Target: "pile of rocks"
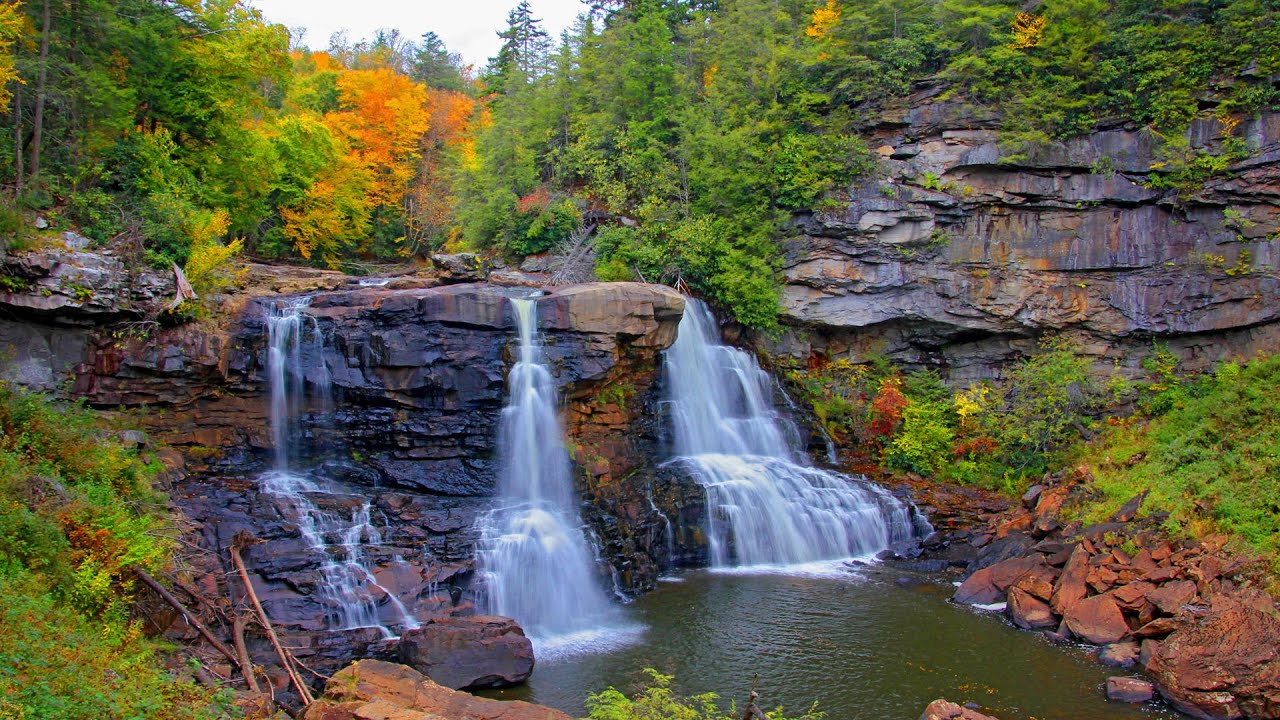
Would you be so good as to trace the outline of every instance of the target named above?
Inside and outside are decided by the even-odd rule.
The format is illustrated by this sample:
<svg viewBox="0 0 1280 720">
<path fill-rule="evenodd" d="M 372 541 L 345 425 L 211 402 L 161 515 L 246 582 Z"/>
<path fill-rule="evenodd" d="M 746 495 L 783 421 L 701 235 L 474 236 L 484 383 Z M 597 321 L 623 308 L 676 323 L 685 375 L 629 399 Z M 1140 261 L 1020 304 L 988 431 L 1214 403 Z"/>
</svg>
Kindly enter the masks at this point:
<svg viewBox="0 0 1280 720">
<path fill-rule="evenodd" d="M 1176 542 L 1134 520 L 1144 498 L 1136 497 L 1107 522 L 1089 527 L 1063 527 L 1059 511 L 1084 474 L 1078 471 L 1073 481 L 1032 488 L 1024 498 L 1024 505 L 988 517 L 985 525 L 969 533 L 964 543 L 976 551 L 968 566 L 969 575 L 955 591 L 955 602 L 985 606 L 1004 604 L 1009 619 L 1020 628 L 1043 632 L 1056 641 L 1077 641 L 1101 646 L 1100 660 L 1115 667 L 1144 669 L 1161 695 L 1176 708 L 1200 718 L 1280 718 L 1280 613 L 1273 599 L 1254 585 L 1249 559 L 1224 551 L 1225 537 L 1215 536 L 1199 541 Z M 1135 701 L 1151 699 L 1141 682 L 1116 677 L 1108 687 L 1111 698 Z"/>
</svg>

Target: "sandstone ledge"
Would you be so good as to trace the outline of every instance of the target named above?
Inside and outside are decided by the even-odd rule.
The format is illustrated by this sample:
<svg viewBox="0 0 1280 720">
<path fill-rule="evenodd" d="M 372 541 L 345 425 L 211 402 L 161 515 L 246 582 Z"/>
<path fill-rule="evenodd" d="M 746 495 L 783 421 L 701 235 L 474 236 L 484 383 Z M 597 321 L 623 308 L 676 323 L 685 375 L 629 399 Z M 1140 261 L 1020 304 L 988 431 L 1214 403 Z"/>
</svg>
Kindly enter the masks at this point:
<svg viewBox="0 0 1280 720">
<path fill-rule="evenodd" d="M 302 720 L 492 720 L 572 720 L 568 714 L 546 707 L 519 701 L 508 702 L 481 698 L 440 686 L 411 668 L 378 660 L 362 660 L 338 672 L 326 684 L 324 694 L 303 712 Z"/>
</svg>

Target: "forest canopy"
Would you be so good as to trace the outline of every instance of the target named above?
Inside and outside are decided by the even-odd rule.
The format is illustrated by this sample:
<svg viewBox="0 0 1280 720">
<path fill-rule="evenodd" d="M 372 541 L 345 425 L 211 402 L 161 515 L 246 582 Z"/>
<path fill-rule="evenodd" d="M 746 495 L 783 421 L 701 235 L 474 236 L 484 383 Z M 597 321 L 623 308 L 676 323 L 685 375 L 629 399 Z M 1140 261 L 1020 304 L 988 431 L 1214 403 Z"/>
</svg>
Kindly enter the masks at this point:
<svg viewBox="0 0 1280 720">
<path fill-rule="evenodd" d="M 777 244 L 795 213 L 836 206 L 851 182 L 876 174 L 878 162 L 859 135 L 878 114 L 928 84 L 955 98 L 997 109 L 1012 155 L 1113 122 L 1136 123 L 1175 146 L 1196 116 L 1240 117 L 1276 105 L 1280 94 L 1280 4 L 1275 0 L 1043 0 L 1030 4 L 990 0 L 616 0 L 587 4 L 575 27 L 553 40 L 524 1 L 509 13 L 499 52 L 480 71 L 467 67 L 430 31 L 414 42 L 394 30 L 354 43 L 337 34 L 323 52 L 292 46 L 288 32 L 238 0 L 169 3 L 150 0 L 32 0 L 0 6 L 0 101 L 8 104 L 2 127 L 15 148 L 0 159 L 0 177 L 22 207 L 64 219 L 98 241 L 127 238 L 155 265 L 238 250 L 258 258 L 359 270 L 362 263 L 420 257 L 447 246 L 515 257 L 557 249 L 591 229 L 600 280 L 639 279 L 688 287 L 757 328 L 775 323 L 780 252 Z M 1212 158 L 1188 157 L 1188 177 L 1195 180 L 1224 166 Z"/>
</svg>

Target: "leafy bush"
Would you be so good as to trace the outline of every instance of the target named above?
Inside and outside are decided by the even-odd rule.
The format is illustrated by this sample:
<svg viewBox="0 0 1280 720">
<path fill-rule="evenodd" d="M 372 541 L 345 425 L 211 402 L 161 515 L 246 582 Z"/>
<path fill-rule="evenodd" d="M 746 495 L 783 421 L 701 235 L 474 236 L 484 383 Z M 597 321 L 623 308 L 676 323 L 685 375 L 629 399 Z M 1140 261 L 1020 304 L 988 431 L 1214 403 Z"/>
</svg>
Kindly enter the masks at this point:
<svg viewBox="0 0 1280 720">
<path fill-rule="evenodd" d="M 712 692 L 685 698 L 678 697 L 670 686 L 673 678 L 650 669 L 646 671 L 652 677 L 652 684 L 630 697 L 612 687 L 600 693 L 591 695 L 587 701 L 589 712 L 587 720 L 737 720 L 738 714 L 732 705 L 727 713 L 718 706 L 719 697 Z M 780 709 L 766 714 L 771 720 L 822 720 L 826 714 L 817 710 L 815 706 L 803 714 L 789 718 Z"/>
<path fill-rule="evenodd" d="M 142 637 L 139 622 L 130 618 L 134 566 L 155 572 L 167 563 L 170 553 L 162 498 L 149 487 L 156 467 L 110 439 L 105 426 L 86 409 L 59 404 L 0 382 L 0 594 L 6 599 L 0 610 L 0 716 L 44 720 L 87 720 L 101 718 L 199 719 L 224 716 L 226 708 L 207 692 L 162 670 L 156 644 Z"/>
</svg>

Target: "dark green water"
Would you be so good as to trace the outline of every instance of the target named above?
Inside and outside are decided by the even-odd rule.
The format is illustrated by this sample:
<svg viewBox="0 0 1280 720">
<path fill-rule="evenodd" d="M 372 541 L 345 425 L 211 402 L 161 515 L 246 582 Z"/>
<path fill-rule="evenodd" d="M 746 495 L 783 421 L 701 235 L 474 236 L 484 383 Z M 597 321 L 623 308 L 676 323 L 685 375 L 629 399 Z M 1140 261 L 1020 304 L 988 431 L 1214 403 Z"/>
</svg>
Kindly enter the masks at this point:
<svg viewBox="0 0 1280 720">
<path fill-rule="evenodd" d="M 637 643 L 605 653 L 541 658 L 528 686 L 489 694 L 508 699 L 524 699 L 566 710 L 577 717 L 585 714 L 584 697 L 612 685 L 629 693 L 642 683 L 646 666 L 676 676 L 677 690 L 686 694 L 713 691 L 742 703 L 757 672 L 764 707 L 808 708 L 815 700 L 830 720 L 915 719 L 934 698 L 976 703 L 1003 720 L 1067 720 L 1177 717 L 1169 711 L 1108 703 L 1101 692 L 1107 676 L 1121 673 L 1096 664 L 1083 649 L 1054 647 L 1032 634 L 1016 630 L 994 614 L 981 614 L 946 602 L 953 588 L 936 584 L 898 585 L 899 573 L 877 569 L 859 578 L 688 572 L 681 582 L 667 582 L 625 609 L 631 619 L 648 627 Z"/>
</svg>

